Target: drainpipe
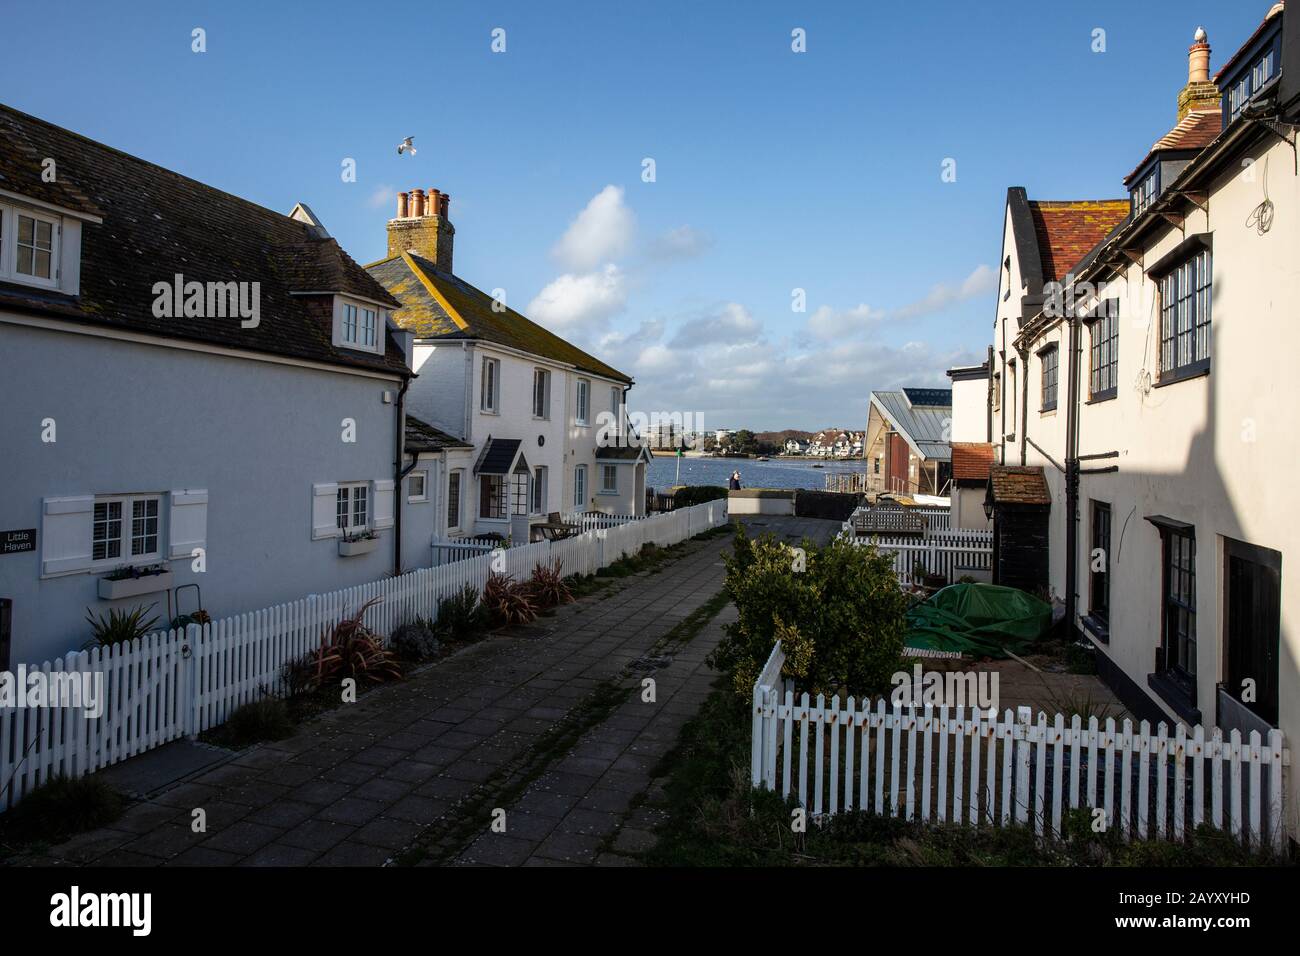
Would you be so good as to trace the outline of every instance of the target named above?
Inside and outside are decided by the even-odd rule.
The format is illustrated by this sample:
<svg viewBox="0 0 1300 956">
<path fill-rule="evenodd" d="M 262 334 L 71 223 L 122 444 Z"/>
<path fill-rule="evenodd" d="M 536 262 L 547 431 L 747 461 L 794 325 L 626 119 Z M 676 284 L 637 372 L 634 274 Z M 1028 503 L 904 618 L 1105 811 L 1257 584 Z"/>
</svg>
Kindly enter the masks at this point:
<svg viewBox="0 0 1300 956">
<path fill-rule="evenodd" d="M 410 466 L 403 469 L 404 449 L 404 397 L 411 381 L 408 376 L 403 382 L 396 401 L 395 454 L 394 472 L 395 476 L 394 501 L 394 575 L 400 575 L 402 567 L 401 553 L 402 527 L 403 480 L 415 466 L 418 459 L 414 458 Z"/>
<path fill-rule="evenodd" d="M 993 431 L 992 400 L 994 391 L 993 387 L 994 363 L 994 350 L 991 344 L 987 351 L 988 375 L 986 385 L 986 441 L 992 444 Z"/>
<path fill-rule="evenodd" d="M 1076 309 L 1071 309 L 1069 324 L 1068 402 L 1067 407 L 1065 464 L 1066 519 L 1065 616 L 1068 632 L 1073 636 L 1077 611 L 1077 592 L 1078 556 L 1077 552 L 1079 512 L 1078 506 L 1080 474 L 1077 431 L 1079 418 L 1080 382 L 1081 321 Z"/>
<path fill-rule="evenodd" d="M 1019 424 L 1020 446 L 1020 466 L 1027 466 L 1028 401 L 1028 386 L 1029 382 L 1028 367 L 1028 348 L 1018 346 L 1016 350 L 1019 357 L 1019 374 L 1022 394 L 1021 399 L 1021 412 Z"/>
</svg>

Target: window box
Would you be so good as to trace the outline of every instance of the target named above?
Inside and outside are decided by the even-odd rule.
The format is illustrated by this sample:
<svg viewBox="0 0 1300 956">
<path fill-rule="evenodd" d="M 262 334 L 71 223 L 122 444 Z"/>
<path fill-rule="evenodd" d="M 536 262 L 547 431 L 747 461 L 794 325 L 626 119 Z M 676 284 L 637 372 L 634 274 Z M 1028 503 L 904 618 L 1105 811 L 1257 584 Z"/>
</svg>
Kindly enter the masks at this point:
<svg viewBox="0 0 1300 956">
<path fill-rule="evenodd" d="M 340 556 L 352 556 L 370 553 L 376 550 L 379 544 L 379 539 L 376 534 L 340 538 L 338 542 L 338 552 Z"/>
<path fill-rule="evenodd" d="M 123 569 L 123 576 L 105 576 L 98 580 L 98 596 L 104 600 L 116 600 L 169 590 L 173 583 L 173 575 L 172 571 L 156 568 L 137 568 Z"/>
</svg>

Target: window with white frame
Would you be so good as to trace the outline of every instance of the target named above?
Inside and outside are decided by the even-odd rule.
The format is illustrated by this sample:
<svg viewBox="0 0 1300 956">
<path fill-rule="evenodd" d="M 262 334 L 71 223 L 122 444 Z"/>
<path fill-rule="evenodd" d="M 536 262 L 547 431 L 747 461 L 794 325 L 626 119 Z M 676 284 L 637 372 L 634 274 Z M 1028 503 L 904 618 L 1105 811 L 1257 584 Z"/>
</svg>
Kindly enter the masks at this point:
<svg viewBox="0 0 1300 956">
<path fill-rule="evenodd" d="M 534 368 L 533 395 L 533 417 L 540 419 L 549 419 L 550 401 L 550 384 L 551 374 L 548 370 L 540 368 Z"/>
<path fill-rule="evenodd" d="M 577 384 L 576 406 L 575 419 L 578 425 L 588 425 L 590 409 L 590 381 L 583 379 L 578 379 Z"/>
<path fill-rule="evenodd" d="M 580 510 L 585 510 L 587 503 L 587 465 L 579 465 L 575 467 L 574 479 L 574 507 Z"/>
<path fill-rule="evenodd" d="M 156 560 L 161 557 L 160 536 L 160 495 L 144 495 L 140 496 L 118 496 L 97 498 L 94 503 L 92 525 L 92 561 L 97 562 L 138 562 Z"/>
<path fill-rule="evenodd" d="M 547 485 L 548 467 L 539 465 L 535 470 L 532 488 L 532 496 L 531 509 L 533 514 L 540 514 L 544 512 L 547 500 Z"/>
<path fill-rule="evenodd" d="M 447 509 L 447 530 L 458 529 L 461 523 L 461 492 L 463 471 L 455 470 L 449 473 L 448 482 Z"/>
<path fill-rule="evenodd" d="M 382 324 L 384 316 L 382 310 L 365 303 L 336 298 L 335 319 L 335 344 L 342 347 L 377 352 L 382 348 Z"/>
<path fill-rule="evenodd" d="M 419 470 L 411 473 L 407 479 L 407 500 L 411 503 L 428 502 L 427 483 L 427 471 Z"/>
<path fill-rule="evenodd" d="M 509 517 L 508 485 L 505 475 L 480 475 L 479 503 L 479 519 L 505 519 Z"/>
<path fill-rule="evenodd" d="M 339 485 L 337 490 L 336 517 L 337 527 L 347 534 L 352 534 L 369 530 L 369 483 L 348 483 Z"/>
<path fill-rule="evenodd" d="M 607 494 L 615 494 L 618 492 L 617 471 L 617 466 L 608 464 L 602 465 L 601 482 L 601 492 Z"/>
<path fill-rule="evenodd" d="M 0 278 L 37 285 L 56 286 L 58 281 L 58 242 L 60 235 L 60 220 L 56 217 L 31 210 L 8 206 L 0 206 Z"/>
<path fill-rule="evenodd" d="M 1275 50 L 1270 48 L 1258 57 L 1250 67 L 1244 70 L 1239 78 L 1229 83 L 1228 92 L 1229 122 L 1236 120 L 1250 99 L 1275 73 Z"/>
<path fill-rule="evenodd" d="M 622 401 L 622 390 L 617 387 L 611 387 L 610 392 L 610 400 L 611 402 L 610 409 L 616 421 L 619 416 L 619 412 Z"/>
<path fill-rule="evenodd" d="M 499 413 L 500 381 L 500 364 L 498 359 L 483 357 L 480 386 L 480 411 L 495 414 Z"/>
</svg>

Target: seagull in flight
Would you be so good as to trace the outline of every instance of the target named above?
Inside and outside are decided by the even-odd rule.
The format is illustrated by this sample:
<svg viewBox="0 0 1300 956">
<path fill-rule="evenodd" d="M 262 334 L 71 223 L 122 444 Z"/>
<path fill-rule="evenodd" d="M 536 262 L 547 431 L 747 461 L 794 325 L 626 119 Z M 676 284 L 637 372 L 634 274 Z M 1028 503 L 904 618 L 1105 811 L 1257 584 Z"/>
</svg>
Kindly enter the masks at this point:
<svg viewBox="0 0 1300 956">
<path fill-rule="evenodd" d="M 413 144 L 413 137 L 409 136 L 404 139 L 404 140 L 397 148 L 397 153 L 400 155 L 408 151 L 413 156 L 415 156 L 417 151 Z"/>
</svg>

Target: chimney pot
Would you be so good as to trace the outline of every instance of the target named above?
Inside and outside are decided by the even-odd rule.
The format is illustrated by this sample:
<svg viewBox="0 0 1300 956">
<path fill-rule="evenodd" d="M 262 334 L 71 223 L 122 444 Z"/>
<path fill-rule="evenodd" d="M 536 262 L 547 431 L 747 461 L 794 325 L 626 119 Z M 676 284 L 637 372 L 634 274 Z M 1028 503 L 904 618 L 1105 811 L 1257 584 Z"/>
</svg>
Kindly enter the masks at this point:
<svg viewBox="0 0 1300 956">
<path fill-rule="evenodd" d="M 424 214 L 425 197 L 422 189 L 415 189 L 411 191 L 412 202 L 410 214 L 412 218 L 421 218 Z"/>
<path fill-rule="evenodd" d="M 1198 27 L 1195 36 L 1193 45 L 1189 48 L 1188 83 L 1204 83 L 1209 81 L 1209 64 L 1211 49 L 1204 29 Z"/>
<path fill-rule="evenodd" d="M 432 188 L 428 190 L 427 197 L 426 215 L 431 216 L 435 216 L 440 215 L 440 210 L 441 206 L 440 199 L 440 194 L 438 190 Z"/>
<path fill-rule="evenodd" d="M 409 200 L 408 192 L 399 192 L 397 195 L 397 218 L 406 218 L 408 214 Z"/>
<path fill-rule="evenodd" d="M 441 195 L 441 216 L 446 219 L 449 215 L 449 210 L 450 194 L 443 192 Z"/>
</svg>

